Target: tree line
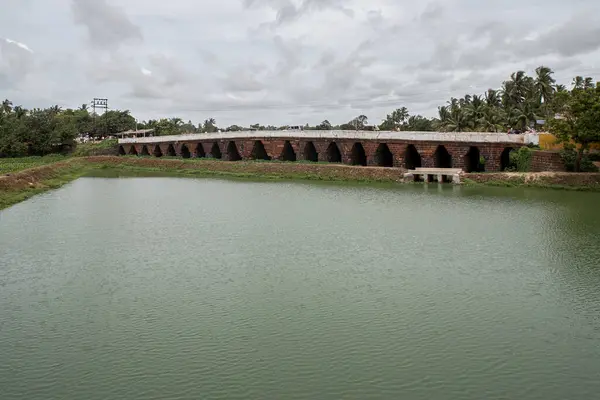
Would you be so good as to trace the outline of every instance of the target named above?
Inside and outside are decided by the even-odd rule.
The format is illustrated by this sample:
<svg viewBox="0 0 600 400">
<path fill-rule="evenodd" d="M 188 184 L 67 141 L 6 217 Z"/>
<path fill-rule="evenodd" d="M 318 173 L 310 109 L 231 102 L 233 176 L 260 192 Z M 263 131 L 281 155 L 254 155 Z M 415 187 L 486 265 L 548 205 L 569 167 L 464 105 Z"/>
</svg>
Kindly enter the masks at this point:
<svg viewBox="0 0 600 400">
<path fill-rule="evenodd" d="M 582 144 L 583 151 L 587 150 L 590 144 L 600 142 L 600 87 L 592 78 L 579 76 L 575 77 L 570 88 L 556 83 L 553 70 L 541 65 L 532 77 L 521 71 L 514 72 L 498 89 L 490 89 L 482 94 L 468 94 L 461 98 L 452 98 L 444 105 L 439 107 L 436 118 L 428 118 L 421 115 L 411 115 L 405 106 L 392 111 L 380 124 L 370 125 L 366 115 L 360 115 L 345 123 L 334 125 L 327 120 L 313 126 L 306 124 L 303 129 L 328 130 L 380 130 L 461 132 L 476 131 L 491 132 L 524 131 L 530 128 L 539 128 L 542 124 L 564 141 Z M 289 127 L 255 124 L 246 127 L 234 125 L 227 127 L 218 127 L 214 117 L 196 125 L 191 121 L 185 122 L 180 118 L 167 118 L 137 122 L 128 110 L 111 110 L 99 115 L 90 112 L 86 103 L 77 109 L 65 109 L 55 106 L 45 109 L 26 109 L 21 106 L 15 106 L 7 99 L 0 105 L 0 157 L 47 154 L 67 151 L 73 147 L 78 136 L 86 135 L 92 138 L 100 138 L 135 129 L 152 129 L 155 135 L 172 135 L 186 133 L 213 133 L 221 131 L 260 130 L 281 130 Z"/>
</svg>

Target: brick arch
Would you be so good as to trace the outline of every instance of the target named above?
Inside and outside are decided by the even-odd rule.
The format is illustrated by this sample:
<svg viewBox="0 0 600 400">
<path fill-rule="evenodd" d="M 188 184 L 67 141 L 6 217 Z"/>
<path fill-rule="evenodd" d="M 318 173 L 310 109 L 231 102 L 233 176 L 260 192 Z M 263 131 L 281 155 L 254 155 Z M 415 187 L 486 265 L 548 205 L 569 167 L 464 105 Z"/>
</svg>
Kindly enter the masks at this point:
<svg viewBox="0 0 600 400">
<path fill-rule="evenodd" d="M 210 157 L 216 159 L 222 159 L 222 153 L 218 143 L 216 142 L 214 142 L 211 147 L 210 153 Z"/>
<path fill-rule="evenodd" d="M 435 168 L 452 168 L 453 163 L 452 156 L 449 152 L 444 145 L 438 145 L 433 155 L 434 163 Z"/>
<path fill-rule="evenodd" d="M 512 147 L 508 147 L 504 148 L 500 156 L 500 171 L 505 171 L 510 165 L 510 153 L 514 150 L 516 150 Z"/>
<path fill-rule="evenodd" d="M 355 142 L 350 151 L 350 164 L 352 165 L 367 166 L 367 158 L 366 153 L 364 148 L 360 142 Z"/>
<path fill-rule="evenodd" d="M 186 144 L 182 144 L 180 148 L 180 154 L 182 158 L 187 159 L 191 158 L 191 153 L 188 146 Z"/>
<path fill-rule="evenodd" d="M 197 143 L 195 147 L 194 152 L 196 158 L 204 158 L 206 157 L 206 153 L 204 149 L 204 147 L 202 143 Z"/>
<path fill-rule="evenodd" d="M 412 170 L 422 167 L 423 163 L 422 157 L 414 144 L 410 144 L 406 146 L 405 152 L 404 163 L 404 167 L 408 170 Z"/>
<path fill-rule="evenodd" d="M 255 141 L 254 141 L 252 149 L 250 155 L 250 159 L 255 160 L 271 160 L 271 158 L 268 154 L 262 141 L 261 140 L 257 140 Z"/>
<path fill-rule="evenodd" d="M 286 161 L 293 162 L 297 161 L 297 157 L 293 147 L 290 141 L 288 140 L 289 141 L 285 141 L 281 154 L 279 158 L 282 161 Z"/>
<path fill-rule="evenodd" d="M 176 157 L 177 155 L 175 148 L 173 144 L 169 144 L 167 148 L 166 155 L 169 157 Z"/>
<path fill-rule="evenodd" d="M 341 152 L 336 142 L 331 142 L 327 148 L 326 153 L 327 157 L 327 161 L 331 163 L 341 163 L 342 161 L 342 157 Z"/>
<path fill-rule="evenodd" d="M 226 150 L 227 161 L 239 161 L 242 159 L 235 141 L 229 141 L 227 145 Z"/>
<path fill-rule="evenodd" d="M 374 160 L 376 165 L 382 167 L 394 167 L 394 156 L 389 147 L 386 143 L 380 143 L 377 148 L 374 155 Z"/>
<path fill-rule="evenodd" d="M 305 143 L 303 150 L 303 156 L 305 161 L 318 162 L 319 160 L 319 155 L 317 150 L 313 142 L 309 141 L 310 142 Z"/>
<path fill-rule="evenodd" d="M 126 155 L 126 152 L 123 146 L 121 144 L 118 149 L 118 154 L 119 156 L 123 156 Z"/>
<path fill-rule="evenodd" d="M 480 163 L 481 153 L 479 147 L 475 146 L 470 146 L 467 151 L 463 158 L 464 160 L 464 168 L 465 172 L 469 173 L 474 172 L 483 172 L 484 166 Z"/>
<path fill-rule="evenodd" d="M 141 152 L 141 156 L 150 156 L 150 155 L 147 145 L 144 145 L 142 148 Z"/>
<path fill-rule="evenodd" d="M 138 156 L 138 152 L 135 146 L 136 145 L 131 145 L 129 150 L 128 153 L 130 155 Z"/>
<path fill-rule="evenodd" d="M 153 153 L 154 156 L 159 158 L 163 156 L 163 153 L 161 148 L 160 145 L 156 144 L 154 148 Z"/>
</svg>

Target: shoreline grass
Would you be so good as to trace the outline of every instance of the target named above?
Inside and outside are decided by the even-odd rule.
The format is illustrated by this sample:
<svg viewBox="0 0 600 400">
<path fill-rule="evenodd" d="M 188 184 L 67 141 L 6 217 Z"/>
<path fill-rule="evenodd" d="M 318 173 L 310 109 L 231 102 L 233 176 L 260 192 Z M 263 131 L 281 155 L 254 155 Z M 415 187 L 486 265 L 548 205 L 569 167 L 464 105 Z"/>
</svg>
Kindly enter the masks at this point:
<svg viewBox="0 0 600 400">
<path fill-rule="evenodd" d="M 150 157 L 108 156 L 76 157 L 67 158 L 62 157 L 15 159 L 3 165 L 13 165 L 10 171 L 0 176 L 0 210 L 52 189 L 56 189 L 80 177 L 150 177 L 154 176 L 225 179 L 243 181 L 287 182 L 296 181 L 334 183 L 346 183 L 389 187 L 401 183 L 403 174 L 401 169 L 355 167 L 344 165 L 312 163 L 257 162 L 251 161 L 229 162 L 217 160 L 206 160 L 158 159 Z M 514 188 L 519 187 L 560 190 L 600 192 L 600 177 L 586 180 L 580 175 L 557 175 L 554 183 L 552 174 L 531 179 L 532 175 L 489 174 L 481 175 L 486 178 L 466 176 L 463 180 L 465 187 L 501 187 Z M 33 165 L 33 168 L 17 169 L 28 165 Z"/>
</svg>

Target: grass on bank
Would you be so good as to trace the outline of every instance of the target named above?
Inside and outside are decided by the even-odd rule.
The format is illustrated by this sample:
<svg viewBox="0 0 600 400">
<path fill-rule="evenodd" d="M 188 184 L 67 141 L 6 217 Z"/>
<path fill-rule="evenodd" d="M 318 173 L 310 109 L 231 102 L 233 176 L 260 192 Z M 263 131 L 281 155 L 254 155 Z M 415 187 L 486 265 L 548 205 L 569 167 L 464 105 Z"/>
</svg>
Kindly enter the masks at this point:
<svg viewBox="0 0 600 400">
<path fill-rule="evenodd" d="M 81 143 L 76 146 L 75 150 L 72 154 L 73 157 L 83 157 L 101 154 L 112 150 L 118 145 L 118 139 L 108 139 L 103 141 L 95 143 Z"/>
<path fill-rule="evenodd" d="M 67 157 L 60 155 L 48 155 L 50 156 L 38 157 L 10 158 L 0 158 L 0 175 L 5 174 L 12 173 L 49 164 L 65 160 Z"/>
</svg>

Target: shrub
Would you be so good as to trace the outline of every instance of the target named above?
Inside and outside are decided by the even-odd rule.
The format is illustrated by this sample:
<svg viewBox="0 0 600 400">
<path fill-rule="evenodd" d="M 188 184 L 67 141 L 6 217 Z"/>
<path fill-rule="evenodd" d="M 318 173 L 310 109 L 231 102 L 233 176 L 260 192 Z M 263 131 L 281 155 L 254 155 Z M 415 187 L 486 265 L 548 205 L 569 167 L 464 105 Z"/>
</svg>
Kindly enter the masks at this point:
<svg viewBox="0 0 600 400">
<path fill-rule="evenodd" d="M 560 153 L 561 158 L 564 164 L 565 168 L 568 172 L 574 172 L 575 168 L 576 160 L 578 155 L 575 146 L 572 144 L 565 144 L 564 149 Z M 598 172 L 598 169 L 593 163 L 589 153 L 584 153 L 580 165 L 580 172 Z"/>
<path fill-rule="evenodd" d="M 510 152 L 510 156 L 509 165 L 506 171 L 512 172 L 516 171 L 521 172 L 529 172 L 530 168 L 532 153 L 529 147 L 522 147 L 518 150 L 514 150 Z"/>
</svg>

